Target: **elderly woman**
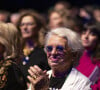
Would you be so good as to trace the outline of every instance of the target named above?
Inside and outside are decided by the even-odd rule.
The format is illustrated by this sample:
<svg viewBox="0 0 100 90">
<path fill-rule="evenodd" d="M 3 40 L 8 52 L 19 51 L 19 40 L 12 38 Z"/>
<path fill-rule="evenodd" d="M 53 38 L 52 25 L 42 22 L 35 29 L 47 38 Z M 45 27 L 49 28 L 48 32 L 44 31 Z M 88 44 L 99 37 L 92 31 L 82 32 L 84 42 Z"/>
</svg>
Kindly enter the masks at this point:
<svg viewBox="0 0 100 90">
<path fill-rule="evenodd" d="M 45 46 L 45 50 L 47 54 L 48 62 L 51 68 L 51 70 L 47 72 L 46 71 L 42 71 L 39 67 L 35 65 L 36 66 L 30 67 L 30 69 L 28 71 L 30 75 L 28 78 L 29 79 L 31 83 L 30 90 L 59 90 L 57 89 L 64 90 L 91 90 L 90 86 L 91 84 L 91 83 L 88 78 L 87 78 L 79 72 L 74 68 L 73 67 L 74 65 L 77 61 L 79 57 L 82 50 L 82 46 L 80 42 L 80 37 L 74 32 L 69 29 L 65 28 L 59 28 L 52 30 L 47 34 Z"/>
</svg>

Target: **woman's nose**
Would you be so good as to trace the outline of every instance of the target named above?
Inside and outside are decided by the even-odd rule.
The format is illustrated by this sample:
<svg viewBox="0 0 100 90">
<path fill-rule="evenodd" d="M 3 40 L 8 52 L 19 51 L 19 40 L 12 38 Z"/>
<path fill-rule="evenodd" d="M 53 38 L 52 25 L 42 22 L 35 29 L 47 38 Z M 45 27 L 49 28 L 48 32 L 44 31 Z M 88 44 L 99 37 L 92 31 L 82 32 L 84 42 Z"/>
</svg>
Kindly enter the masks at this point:
<svg viewBox="0 0 100 90">
<path fill-rule="evenodd" d="M 89 34 L 87 32 L 85 35 L 85 39 L 88 39 Z"/>
<path fill-rule="evenodd" d="M 27 26 L 25 25 L 23 28 L 23 29 L 26 33 L 28 30 Z"/>
<path fill-rule="evenodd" d="M 56 48 L 53 48 L 51 52 L 51 54 L 57 54 L 57 52 Z"/>
</svg>

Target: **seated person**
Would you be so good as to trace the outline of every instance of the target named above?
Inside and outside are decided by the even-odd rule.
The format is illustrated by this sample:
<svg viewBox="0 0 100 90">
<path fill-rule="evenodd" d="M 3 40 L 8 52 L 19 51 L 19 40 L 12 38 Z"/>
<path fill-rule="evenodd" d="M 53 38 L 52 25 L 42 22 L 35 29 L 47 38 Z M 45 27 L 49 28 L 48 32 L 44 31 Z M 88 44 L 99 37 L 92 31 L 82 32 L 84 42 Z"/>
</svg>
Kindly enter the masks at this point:
<svg viewBox="0 0 100 90">
<path fill-rule="evenodd" d="M 81 44 L 79 35 L 69 29 L 65 28 L 57 28 L 55 29 L 50 31 L 47 35 L 45 43 L 45 50 L 47 55 L 48 61 L 49 66 L 50 64 L 51 70 L 47 72 L 46 70 L 42 71 L 37 65 L 31 66 L 29 70 L 28 71 L 30 75 L 28 77 L 31 83 L 29 90 L 59 90 L 57 89 L 64 90 L 91 90 L 90 86 L 91 84 L 90 80 L 78 71 L 73 67 L 76 63 L 80 56 L 80 54 L 82 50 L 82 46 Z"/>
<path fill-rule="evenodd" d="M 93 90 L 100 90 L 100 29 L 97 27 L 98 26 L 92 23 L 89 23 L 85 25 L 84 28 L 84 29 L 81 35 L 82 44 L 84 48 L 84 51 L 82 57 L 80 58 L 79 65 L 76 67 L 77 69 L 78 70 L 83 74 L 89 78 L 93 83 L 92 87 L 91 85 L 92 89 Z"/>
</svg>

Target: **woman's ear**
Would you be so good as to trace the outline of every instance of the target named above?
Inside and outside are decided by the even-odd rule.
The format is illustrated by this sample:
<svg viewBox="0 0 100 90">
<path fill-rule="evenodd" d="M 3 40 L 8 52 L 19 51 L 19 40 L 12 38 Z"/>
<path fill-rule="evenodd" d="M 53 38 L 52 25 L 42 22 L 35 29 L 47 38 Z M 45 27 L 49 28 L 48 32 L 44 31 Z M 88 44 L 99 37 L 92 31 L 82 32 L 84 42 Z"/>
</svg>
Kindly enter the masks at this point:
<svg viewBox="0 0 100 90">
<path fill-rule="evenodd" d="M 44 50 L 46 54 L 46 48 L 44 46 Z"/>
</svg>

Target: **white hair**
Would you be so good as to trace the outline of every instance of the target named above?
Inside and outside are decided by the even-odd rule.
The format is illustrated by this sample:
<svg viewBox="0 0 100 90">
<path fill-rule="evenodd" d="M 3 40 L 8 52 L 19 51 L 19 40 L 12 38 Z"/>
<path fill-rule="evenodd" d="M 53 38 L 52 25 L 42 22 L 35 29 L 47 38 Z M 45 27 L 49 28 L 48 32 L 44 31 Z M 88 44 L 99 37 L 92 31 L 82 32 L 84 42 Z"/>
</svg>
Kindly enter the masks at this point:
<svg viewBox="0 0 100 90">
<path fill-rule="evenodd" d="M 73 52 L 77 52 L 82 50 L 83 48 L 81 43 L 81 39 L 79 35 L 80 34 L 78 34 L 70 29 L 66 28 L 62 28 L 64 27 L 60 28 L 62 27 L 54 29 L 47 33 L 45 40 L 45 45 L 47 45 L 49 39 L 52 35 L 56 35 L 64 38 L 68 41 L 66 42 L 69 48 L 70 47 L 72 51 Z"/>
</svg>

